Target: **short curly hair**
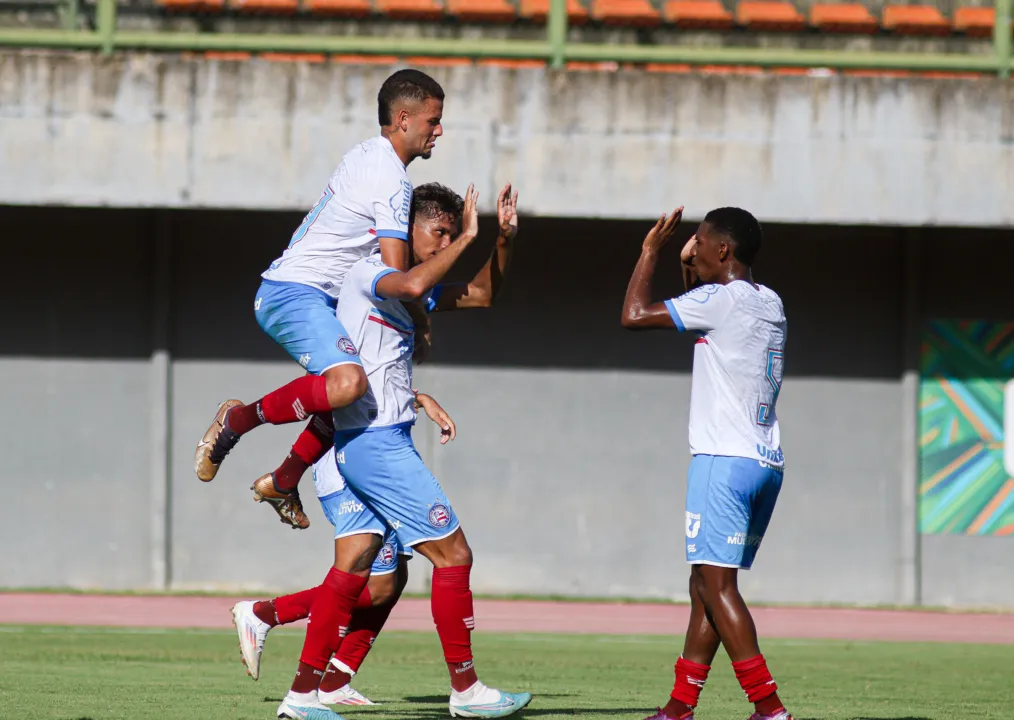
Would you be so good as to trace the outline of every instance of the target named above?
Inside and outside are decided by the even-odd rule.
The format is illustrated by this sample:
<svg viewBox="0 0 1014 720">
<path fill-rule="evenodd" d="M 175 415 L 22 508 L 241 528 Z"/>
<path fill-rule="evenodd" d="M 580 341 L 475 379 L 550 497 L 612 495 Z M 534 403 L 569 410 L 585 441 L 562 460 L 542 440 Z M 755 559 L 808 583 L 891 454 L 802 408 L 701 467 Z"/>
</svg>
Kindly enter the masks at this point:
<svg viewBox="0 0 1014 720">
<path fill-rule="evenodd" d="M 413 222 L 417 215 L 429 219 L 434 219 L 446 216 L 456 223 L 460 222 L 463 211 L 463 198 L 451 189 L 439 183 L 427 183 L 414 189 L 409 222 Z"/>
</svg>

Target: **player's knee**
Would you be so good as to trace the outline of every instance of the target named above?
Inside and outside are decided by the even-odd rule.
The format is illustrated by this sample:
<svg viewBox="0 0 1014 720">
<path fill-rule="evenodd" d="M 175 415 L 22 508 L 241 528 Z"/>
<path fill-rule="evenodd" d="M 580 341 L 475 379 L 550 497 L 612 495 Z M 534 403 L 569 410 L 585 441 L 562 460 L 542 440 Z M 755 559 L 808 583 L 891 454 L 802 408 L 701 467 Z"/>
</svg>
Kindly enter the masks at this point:
<svg viewBox="0 0 1014 720">
<path fill-rule="evenodd" d="M 371 576 L 369 583 L 369 587 L 371 600 L 374 607 L 382 606 L 387 604 L 394 600 L 397 594 L 397 581 L 396 577 L 397 573 L 390 573 L 382 576 Z"/>
<path fill-rule="evenodd" d="M 473 557 L 471 549 L 463 534 L 458 533 L 455 537 L 456 541 L 448 547 L 445 553 L 445 567 L 451 567 L 470 566 L 473 562 Z"/>
<path fill-rule="evenodd" d="M 731 592 L 738 592 L 736 569 L 722 567 L 701 565 L 696 575 L 699 590 L 703 599 L 716 598 L 721 595 Z M 692 582 L 694 576 L 692 573 Z"/>
<path fill-rule="evenodd" d="M 348 364 L 338 366 L 330 369 L 324 373 L 328 403 L 335 409 L 352 404 L 364 396 L 368 389 L 368 381 L 363 368 L 357 365 Z"/>
<path fill-rule="evenodd" d="M 406 557 L 400 557 L 398 567 L 395 573 L 396 592 L 396 596 L 400 597 L 406 586 L 408 581 L 408 562 Z"/>
</svg>

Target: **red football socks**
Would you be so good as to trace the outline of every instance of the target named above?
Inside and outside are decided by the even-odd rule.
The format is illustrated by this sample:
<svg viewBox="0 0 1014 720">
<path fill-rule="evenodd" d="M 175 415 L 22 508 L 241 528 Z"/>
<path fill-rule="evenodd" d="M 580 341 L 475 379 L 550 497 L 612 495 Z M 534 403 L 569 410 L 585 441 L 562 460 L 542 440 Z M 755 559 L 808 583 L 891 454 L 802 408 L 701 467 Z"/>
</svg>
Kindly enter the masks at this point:
<svg viewBox="0 0 1014 720">
<path fill-rule="evenodd" d="M 431 609 L 450 674 L 452 689 L 460 692 L 468 689 L 478 680 L 473 665 L 473 660 L 470 642 L 470 634 L 474 626 L 473 600 L 469 585 L 470 565 L 433 569 L 431 599 Z"/>
<path fill-rule="evenodd" d="M 675 666 L 675 682 L 669 703 L 663 708 L 663 712 L 671 718 L 681 718 L 691 714 L 698 703 L 699 697 L 707 679 L 711 667 L 692 662 L 680 657 Z"/>
<path fill-rule="evenodd" d="M 266 395 L 260 400 L 254 403 L 234 408 L 228 413 L 227 422 L 229 429 L 241 435 L 264 423 L 283 424 L 307 419 L 310 415 L 331 411 L 326 392 L 327 381 L 323 376 L 305 375 Z"/>
<path fill-rule="evenodd" d="M 262 621 L 272 626 L 289 624 L 308 617 L 320 589 L 320 586 L 284 596 L 280 596 L 270 601 L 260 601 L 255 603 L 253 607 L 254 614 Z M 361 609 L 372 608 L 372 599 L 368 586 L 363 589 L 354 606 L 354 610 L 358 613 Z"/>
<path fill-rule="evenodd" d="M 320 585 L 300 592 L 275 598 L 273 603 L 277 624 L 284 625 L 308 617 L 314 602 L 320 589 Z"/>
<path fill-rule="evenodd" d="M 259 601 L 254 603 L 252 611 L 258 619 L 272 627 L 280 624 L 278 620 L 273 600 L 271 601 Z"/>
<path fill-rule="evenodd" d="M 358 671 L 371 649 L 376 638 L 382 629 L 394 607 L 394 603 L 387 603 L 381 606 L 364 609 L 357 609 L 352 618 L 349 629 L 334 658 L 354 673 Z M 352 675 L 337 668 L 332 660 L 320 688 L 328 693 L 345 686 L 351 681 Z"/>
<path fill-rule="evenodd" d="M 333 444 L 334 428 L 330 412 L 315 414 L 310 422 L 297 439 L 288 455 L 279 467 L 273 473 L 275 486 L 279 491 L 288 492 L 295 488 L 308 467 L 324 456 Z"/>
<path fill-rule="evenodd" d="M 367 578 L 345 572 L 332 568 L 322 584 L 316 591 L 316 595 L 311 606 L 309 622 L 300 661 L 322 673 L 326 668 L 332 654 L 338 649 L 343 635 L 349 624 L 353 608 L 366 585 Z M 294 684 L 293 690 L 297 692 L 306 692 L 297 689 Z"/>
<path fill-rule="evenodd" d="M 763 654 L 745 660 L 732 663 L 737 678 L 747 697 L 748 701 L 755 704 L 757 713 L 766 716 L 773 715 L 785 709 L 777 694 L 777 686 L 768 669 Z"/>
</svg>

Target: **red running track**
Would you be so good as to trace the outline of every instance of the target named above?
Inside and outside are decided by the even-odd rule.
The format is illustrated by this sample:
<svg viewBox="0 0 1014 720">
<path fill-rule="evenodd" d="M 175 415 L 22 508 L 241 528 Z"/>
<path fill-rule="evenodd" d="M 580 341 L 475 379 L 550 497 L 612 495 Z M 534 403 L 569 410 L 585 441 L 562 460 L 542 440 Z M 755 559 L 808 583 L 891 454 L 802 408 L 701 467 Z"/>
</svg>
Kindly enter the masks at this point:
<svg viewBox="0 0 1014 720">
<path fill-rule="evenodd" d="M 902 641 L 921 641 L 1014 644 L 1014 614 L 983 614 L 824 608 L 754 608 L 753 612 L 761 637 Z M 58 594 L 0 593 L 0 623 L 9 624 L 175 628 L 231 628 L 230 608 L 237 598 L 178 596 L 113 596 Z M 475 614 L 479 629 L 488 632 L 634 634 L 659 635 L 682 634 L 687 624 L 689 607 L 660 604 L 475 600 Z M 403 599 L 395 609 L 386 627 L 393 630 L 433 631 L 428 599 Z"/>
</svg>

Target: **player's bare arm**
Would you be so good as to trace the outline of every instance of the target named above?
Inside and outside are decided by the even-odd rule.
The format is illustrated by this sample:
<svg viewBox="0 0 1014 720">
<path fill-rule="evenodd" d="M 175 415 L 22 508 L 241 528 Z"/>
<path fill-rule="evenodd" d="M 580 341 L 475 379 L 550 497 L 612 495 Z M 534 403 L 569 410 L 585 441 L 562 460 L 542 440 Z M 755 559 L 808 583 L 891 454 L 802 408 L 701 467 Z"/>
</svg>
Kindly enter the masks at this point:
<svg viewBox="0 0 1014 720">
<path fill-rule="evenodd" d="M 435 311 L 443 311 L 490 307 L 500 290 L 511 259 L 514 239 L 518 231 L 517 201 L 518 193 L 512 190 L 511 184 L 507 183 L 498 196 L 497 208 L 498 212 L 498 236 L 490 258 L 469 283 L 456 286 L 445 287 L 442 292 Z"/>
<path fill-rule="evenodd" d="M 476 237 L 478 228 L 477 200 L 478 193 L 471 184 L 465 198 L 462 216 L 462 232 L 446 249 L 405 272 L 395 272 L 381 277 L 376 286 L 376 292 L 384 298 L 413 301 L 421 299 L 427 292 L 437 285 Z"/>
<path fill-rule="evenodd" d="M 441 428 L 441 436 L 440 443 L 444 444 L 456 438 L 456 428 L 455 424 L 449 415 L 436 400 L 427 394 L 416 391 L 416 400 L 417 408 L 423 409 L 431 420 Z"/>
<path fill-rule="evenodd" d="M 392 237 L 379 237 L 378 241 L 382 260 L 384 264 L 397 270 L 403 272 L 408 271 L 410 264 L 410 259 L 409 244 L 404 240 Z"/>
<path fill-rule="evenodd" d="M 651 302 L 652 281 L 657 264 L 658 254 L 671 238 L 679 224 L 683 210 L 682 205 L 669 216 L 662 215 L 643 241 L 641 254 L 628 284 L 622 310 L 621 323 L 625 328 L 638 330 L 675 327 L 671 315 L 663 302 Z"/>
</svg>

